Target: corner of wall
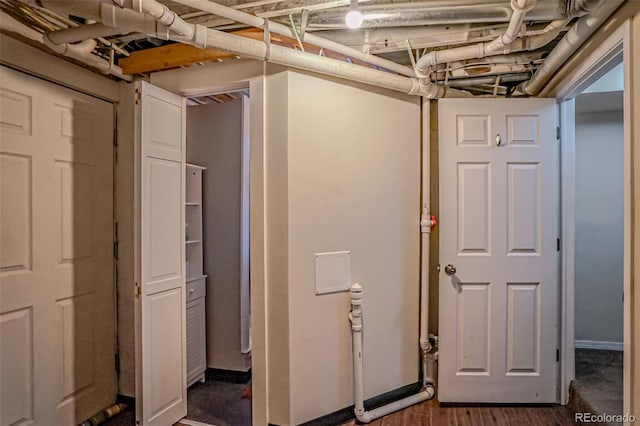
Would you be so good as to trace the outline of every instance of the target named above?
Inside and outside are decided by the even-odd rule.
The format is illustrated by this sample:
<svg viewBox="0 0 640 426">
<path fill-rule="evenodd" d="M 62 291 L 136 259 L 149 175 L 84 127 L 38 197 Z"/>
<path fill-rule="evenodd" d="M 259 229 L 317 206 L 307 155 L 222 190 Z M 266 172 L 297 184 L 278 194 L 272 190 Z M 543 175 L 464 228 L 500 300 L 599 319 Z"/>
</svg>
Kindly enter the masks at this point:
<svg viewBox="0 0 640 426">
<path fill-rule="evenodd" d="M 265 76 L 265 97 L 264 163 L 265 171 L 265 245 L 267 317 L 268 401 L 269 423 L 285 425 L 290 424 L 291 412 L 291 402 L 289 348 L 289 287 L 288 264 L 288 151 L 288 72 L 279 72 Z"/>
</svg>

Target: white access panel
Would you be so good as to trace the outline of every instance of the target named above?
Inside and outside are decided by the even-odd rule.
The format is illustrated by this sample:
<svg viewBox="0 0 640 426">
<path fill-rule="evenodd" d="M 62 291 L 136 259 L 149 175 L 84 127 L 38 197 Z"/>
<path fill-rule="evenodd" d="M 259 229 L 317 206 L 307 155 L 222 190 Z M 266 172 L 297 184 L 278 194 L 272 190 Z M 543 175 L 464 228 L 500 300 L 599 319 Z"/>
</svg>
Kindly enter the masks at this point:
<svg viewBox="0 0 640 426">
<path fill-rule="evenodd" d="M 554 99 L 448 99 L 439 101 L 440 202 L 440 298 L 439 400 L 445 402 L 549 403 L 558 401 L 557 386 L 558 287 L 559 271 L 557 244 L 559 213 L 559 146 L 556 138 L 557 110 Z"/>
</svg>

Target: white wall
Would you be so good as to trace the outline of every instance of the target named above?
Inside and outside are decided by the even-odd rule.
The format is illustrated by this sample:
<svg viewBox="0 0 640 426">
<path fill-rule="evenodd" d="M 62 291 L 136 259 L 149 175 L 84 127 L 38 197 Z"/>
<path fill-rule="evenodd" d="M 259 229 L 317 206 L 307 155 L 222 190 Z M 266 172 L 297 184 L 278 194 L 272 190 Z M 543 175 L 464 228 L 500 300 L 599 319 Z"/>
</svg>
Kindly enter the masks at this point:
<svg viewBox="0 0 640 426">
<path fill-rule="evenodd" d="M 622 301 L 623 283 L 623 131 L 622 96 L 614 94 L 582 95 L 576 98 L 576 196 L 575 293 L 575 337 L 577 341 L 623 342 L 623 305 Z M 616 105 L 616 95 L 619 100 L 619 111 L 596 111 L 604 105 Z M 612 102 L 608 102 L 607 96 L 612 98 Z"/>
<path fill-rule="evenodd" d="M 242 98 L 224 103 L 187 107 L 187 162 L 207 167 L 204 173 L 203 214 L 204 236 L 204 273 L 208 275 L 206 304 L 207 334 L 207 367 L 247 372 L 251 365 L 249 355 L 241 354 L 240 309 L 240 252 L 242 113 Z"/>
<path fill-rule="evenodd" d="M 365 395 L 369 398 L 417 381 L 419 368 L 418 335 L 420 174 L 420 115 L 419 98 L 294 71 L 268 64 L 258 69 L 255 62 L 237 61 L 152 74 L 153 83 L 183 94 L 235 83 L 248 77 L 252 83 L 251 128 L 252 328 L 254 335 L 266 323 L 266 357 L 266 374 L 254 378 L 254 397 L 258 383 L 266 383 L 268 398 L 268 422 L 278 425 L 298 424 L 352 405 L 351 337 L 348 319 L 349 299 L 347 292 L 315 297 L 314 253 L 335 250 L 350 250 L 352 280 L 363 284 L 365 292 Z M 256 305 L 259 300 L 267 310 L 258 318 Z M 258 415 L 254 420 L 260 425 L 265 420 Z M 262 77 L 253 77 L 260 69 Z M 257 349 L 254 337 L 254 356 Z"/>
<path fill-rule="evenodd" d="M 315 296 L 314 253 L 351 250 L 351 281 L 360 283 L 364 290 L 364 347 L 365 397 L 369 398 L 417 381 L 418 373 L 419 222 L 420 204 L 420 118 L 419 99 L 351 85 L 296 72 L 288 72 L 288 243 L 289 327 L 291 410 L 290 424 L 299 424 L 353 404 L 351 334 L 347 316 L 350 308 L 348 292 Z"/>
</svg>

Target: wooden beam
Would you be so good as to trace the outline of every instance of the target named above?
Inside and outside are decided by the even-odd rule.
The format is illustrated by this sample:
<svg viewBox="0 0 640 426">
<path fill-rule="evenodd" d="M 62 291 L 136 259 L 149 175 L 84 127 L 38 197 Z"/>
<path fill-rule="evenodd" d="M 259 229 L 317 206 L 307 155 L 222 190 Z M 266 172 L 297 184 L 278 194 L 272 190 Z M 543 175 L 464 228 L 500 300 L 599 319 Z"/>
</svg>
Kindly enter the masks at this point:
<svg viewBox="0 0 640 426">
<path fill-rule="evenodd" d="M 153 72 L 185 66 L 200 62 L 209 62 L 235 58 L 239 56 L 222 50 L 212 48 L 202 49 L 189 45 L 176 43 L 155 48 L 132 52 L 130 56 L 119 60 L 118 65 L 122 67 L 123 73 L 128 75 Z M 271 34 L 271 43 L 278 45 L 299 50 L 300 48 L 296 40 L 275 34 Z M 263 40 L 264 36 L 262 29 L 253 28 L 233 32 L 232 34 L 258 40 Z M 334 59 L 374 68 L 377 68 L 362 61 L 354 60 L 344 55 L 324 50 L 323 55 Z M 322 49 L 318 46 L 307 43 L 303 43 L 305 51 L 314 54 L 319 54 Z"/>
</svg>

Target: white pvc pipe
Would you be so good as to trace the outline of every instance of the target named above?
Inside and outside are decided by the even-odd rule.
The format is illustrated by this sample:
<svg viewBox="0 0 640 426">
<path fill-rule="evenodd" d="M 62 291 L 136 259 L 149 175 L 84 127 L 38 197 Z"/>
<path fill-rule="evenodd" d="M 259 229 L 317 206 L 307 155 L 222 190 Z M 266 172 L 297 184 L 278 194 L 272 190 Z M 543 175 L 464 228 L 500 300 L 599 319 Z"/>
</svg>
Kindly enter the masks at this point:
<svg viewBox="0 0 640 426">
<path fill-rule="evenodd" d="M 480 43 L 449 49 L 429 52 L 416 61 L 416 68 L 417 74 L 423 75 L 429 68 L 438 64 L 474 58 L 480 58 L 491 55 L 506 53 L 505 50 L 515 40 L 523 22 L 526 12 L 535 6 L 536 0 L 512 0 L 511 4 L 513 11 L 508 27 L 503 34 L 492 41 Z"/>
<path fill-rule="evenodd" d="M 352 285 L 350 290 L 351 300 L 351 310 L 349 317 L 351 322 L 353 346 L 354 401 L 354 413 L 359 422 L 367 423 L 391 413 L 432 398 L 436 394 L 433 386 L 429 385 L 424 388 L 418 393 L 405 398 L 385 405 L 370 411 L 364 410 L 364 395 L 362 334 L 363 330 L 362 315 L 362 306 L 363 298 L 362 287 L 357 283 Z"/>
<path fill-rule="evenodd" d="M 94 24 L 83 25 L 62 30 L 51 31 L 45 34 L 53 44 L 73 43 L 94 38 L 107 37 L 123 33 L 122 29 L 118 29 L 99 23 Z"/>
<path fill-rule="evenodd" d="M 109 3 L 93 2 L 94 7 L 99 10 L 98 17 L 104 24 L 117 28 L 123 22 L 134 27 L 136 23 L 141 26 L 139 30 L 155 37 L 173 40 L 203 48 L 214 47 L 247 57 L 337 77 L 429 98 L 440 98 L 446 96 L 470 96 L 467 92 L 441 87 L 425 79 L 412 78 L 329 58 L 294 50 L 262 41 L 239 36 L 207 28 L 201 25 L 188 24 L 163 5 L 155 6 L 155 0 L 120 0 L 121 2 L 160 17 L 162 21 L 154 22 L 152 27 L 146 19 L 148 15 L 117 7 Z M 170 28 L 179 28 L 182 35 L 176 35 Z M 76 10 L 76 2 L 70 2 L 70 10 Z M 82 10 L 88 9 L 88 5 L 84 3 Z M 192 27 L 186 30 L 185 25 Z"/>
<path fill-rule="evenodd" d="M 58 44 L 52 43 L 45 34 L 42 38 L 44 44 L 52 50 L 64 56 L 77 60 L 97 69 L 104 74 L 111 74 L 124 80 L 131 81 L 133 77 L 124 75 L 121 68 L 91 53 L 96 48 L 96 41 L 92 39 L 75 44 L 68 43 Z"/>
<path fill-rule="evenodd" d="M 553 75 L 573 54 L 609 17 L 625 0 L 607 0 L 601 2 L 600 8 L 585 16 L 579 19 L 565 35 L 546 58 L 542 65 L 538 69 L 531 79 L 519 85 L 516 90 L 517 93 L 526 94 L 534 96 L 538 94 L 542 88 L 550 79 Z"/>
<path fill-rule="evenodd" d="M 411 68 L 349 47 L 315 35 L 307 32 L 304 37 L 304 41 L 334 52 L 345 55 L 352 58 L 410 77 L 414 77 L 415 73 Z M 264 28 L 266 20 L 244 12 L 230 8 L 208 0 L 173 0 L 178 3 L 211 13 L 216 15 L 222 17 L 257 28 Z M 284 25 L 274 22 L 268 21 L 268 27 L 269 31 L 288 37 L 295 38 L 295 34 L 292 29 Z"/>
<path fill-rule="evenodd" d="M 96 46 L 96 42 L 92 40 L 77 44 L 68 44 L 66 43 L 58 45 L 50 42 L 46 36 L 20 23 L 10 16 L 3 13 L 0 16 L 1 27 L 5 30 L 19 34 L 26 38 L 45 45 L 55 52 L 65 56 L 69 57 L 105 73 L 113 75 L 124 80 L 131 81 L 133 77 L 124 75 L 121 68 L 91 53 Z"/>
<path fill-rule="evenodd" d="M 421 229 L 421 265 L 420 288 L 420 336 L 419 341 L 422 365 L 422 372 L 423 386 L 433 385 L 433 378 L 429 377 L 427 365 L 428 355 L 432 348 L 429 339 L 428 326 L 429 328 L 429 288 L 430 290 L 429 273 L 430 236 L 432 224 L 430 210 L 430 142 L 430 122 L 422 122 L 422 139 L 428 143 L 423 142 L 422 151 L 422 206 Z M 423 108 L 430 108 L 428 101 L 423 104 Z M 426 116 L 423 112 L 422 119 Z M 431 115 L 427 113 L 427 118 Z"/>
</svg>

